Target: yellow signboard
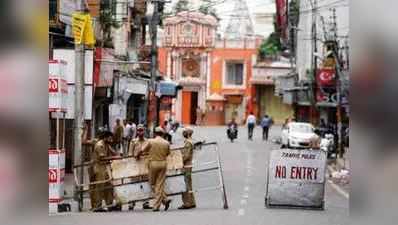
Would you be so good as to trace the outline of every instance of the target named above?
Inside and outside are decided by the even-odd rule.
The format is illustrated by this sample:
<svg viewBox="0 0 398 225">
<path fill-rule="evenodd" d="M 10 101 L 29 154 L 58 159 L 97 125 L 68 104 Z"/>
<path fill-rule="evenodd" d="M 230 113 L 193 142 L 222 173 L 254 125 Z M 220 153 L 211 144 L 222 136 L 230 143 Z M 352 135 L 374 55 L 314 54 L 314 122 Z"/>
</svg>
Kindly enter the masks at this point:
<svg viewBox="0 0 398 225">
<path fill-rule="evenodd" d="M 95 43 L 95 39 L 93 29 L 91 16 L 88 14 L 78 13 L 74 13 L 73 16 L 72 21 L 72 25 L 73 33 L 75 41 L 75 44 L 79 44 L 94 45 Z"/>
<path fill-rule="evenodd" d="M 221 82 L 219 80 L 215 80 L 211 83 L 211 87 L 213 91 L 218 90 L 222 89 L 221 88 Z"/>
</svg>

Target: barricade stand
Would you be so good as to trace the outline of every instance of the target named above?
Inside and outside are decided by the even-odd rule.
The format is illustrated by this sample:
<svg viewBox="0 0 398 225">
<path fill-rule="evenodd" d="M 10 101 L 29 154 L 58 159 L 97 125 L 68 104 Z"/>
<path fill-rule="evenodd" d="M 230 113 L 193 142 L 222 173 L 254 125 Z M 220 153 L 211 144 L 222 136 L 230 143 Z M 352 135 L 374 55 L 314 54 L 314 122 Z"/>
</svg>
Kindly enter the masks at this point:
<svg viewBox="0 0 398 225">
<path fill-rule="evenodd" d="M 223 204 L 223 208 L 225 209 L 229 209 L 226 191 L 225 187 L 224 182 L 221 157 L 217 142 L 212 142 L 210 143 L 205 143 L 199 144 L 197 148 L 194 148 L 198 151 L 201 150 L 206 147 L 214 147 L 214 151 L 216 152 L 216 159 L 215 161 L 205 162 L 198 165 L 194 165 L 194 168 L 204 166 L 209 167 L 204 169 L 194 170 L 192 172 L 193 174 L 202 173 L 210 171 L 216 171 L 218 172 L 219 184 L 218 186 L 202 188 L 202 189 L 193 190 L 193 192 L 199 192 L 213 190 L 220 190 L 222 198 Z"/>
<path fill-rule="evenodd" d="M 108 174 L 112 175 L 109 179 L 101 181 L 91 182 L 89 180 L 87 171 L 95 162 L 84 163 L 84 164 L 73 166 L 76 171 L 79 167 L 83 167 L 84 182 L 80 183 L 75 174 L 75 182 L 82 193 L 89 193 L 97 190 L 114 189 L 116 197 L 116 202 L 122 205 L 138 202 L 146 201 L 152 199 L 151 187 L 148 182 L 148 171 L 143 162 L 137 161 L 131 156 L 125 157 L 116 157 L 105 159 L 105 161 L 110 161 L 107 166 Z M 168 169 L 166 181 L 166 192 L 168 196 L 173 196 L 180 195 L 187 190 L 184 177 L 182 170 L 182 155 L 181 150 L 184 148 L 175 148 L 171 150 L 172 154 L 168 159 Z M 214 150 L 216 153 L 216 160 L 199 164 L 202 166 L 206 166 L 207 168 L 192 171 L 193 174 L 204 173 L 210 171 L 218 171 L 219 186 L 209 187 L 191 191 L 194 192 L 199 192 L 213 190 L 220 190 L 222 196 L 223 208 L 228 209 L 227 197 L 225 189 L 220 155 L 217 143 L 201 143 L 195 144 L 194 155 L 199 151 L 203 151 L 203 147 L 210 146 L 214 146 Z M 112 182 L 112 185 L 101 189 L 90 189 L 89 185 L 107 183 Z M 115 203 L 112 205 L 102 206 L 104 207 L 110 207 L 115 205 Z M 97 209 L 89 209 L 93 210 Z"/>
<path fill-rule="evenodd" d="M 49 185 L 49 213 L 58 213 L 58 205 L 63 201 L 64 193 L 64 188 L 65 166 L 65 112 L 56 111 L 58 112 L 51 112 L 55 118 L 56 125 L 55 134 L 55 147 L 50 143 L 49 150 L 48 148 L 49 160 L 48 179 Z M 63 124 L 62 128 L 64 129 L 60 130 L 60 123 L 61 119 Z"/>
<path fill-rule="evenodd" d="M 325 174 L 326 170 L 327 155 L 326 152 L 320 150 L 304 149 L 279 149 L 275 150 L 271 150 L 267 172 L 265 204 L 267 208 L 291 208 L 314 209 L 324 210 L 324 206 L 325 186 L 326 178 Z"/>
<path fill-rule="evenodd" d="M 51 138 L 48 149 L 49 159 L 48 179 L 49 185 L 49 213 L 58 213 L 58 205 L 63 201 L 64 191 L 65 161 L 65 118 L 67 110 L 66 107 L 66 98 L 68 91 L 65 76 L 67 62 L 60 60 L 51 60 L 48 62 L 49 66 L 48 88 L 49 98 L 49 103 L 48 108 L 50 124 L 55 121 L 55 128 L 50 125 L 49 133 Z M 62 131 L 60 128 L 60 124 L 62 121 Z"/>
</svg>

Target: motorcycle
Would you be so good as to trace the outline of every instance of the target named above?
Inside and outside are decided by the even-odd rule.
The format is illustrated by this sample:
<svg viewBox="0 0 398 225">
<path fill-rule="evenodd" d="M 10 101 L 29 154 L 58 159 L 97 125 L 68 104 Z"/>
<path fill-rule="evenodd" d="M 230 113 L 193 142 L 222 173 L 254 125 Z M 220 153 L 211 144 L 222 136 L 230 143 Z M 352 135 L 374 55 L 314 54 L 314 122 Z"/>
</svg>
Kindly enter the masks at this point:
<svg viewBox="0 0 398 225">
<path fill-rule="evenodd" d="M 337 154 L 336 153 L 336 148 L 334 139 L 334 135 L 329 133 L 328 133 L 324 135 L 324 136 L 321 140 L 320 145 L 320 149 L 326 152 L 328 158 L 336 158 Z"/>
<path fill-rule="evenodd" d="M 231 142 L 235 141 L 233 140 L 236 139 L 238 134 L 238 130 L 236 126 L 232 126 L 232 125 L 228 127 L 227 131 L 227 135 L 228 137 L 231 141 Z"/>
</svg>

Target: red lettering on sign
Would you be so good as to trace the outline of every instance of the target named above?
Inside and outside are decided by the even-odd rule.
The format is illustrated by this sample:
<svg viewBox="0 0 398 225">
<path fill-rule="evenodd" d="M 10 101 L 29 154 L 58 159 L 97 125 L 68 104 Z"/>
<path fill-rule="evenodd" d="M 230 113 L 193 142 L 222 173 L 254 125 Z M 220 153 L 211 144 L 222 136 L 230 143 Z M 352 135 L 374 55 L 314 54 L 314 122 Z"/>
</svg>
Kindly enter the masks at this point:
<svg viewBox="0 0 398 225">
<path fill-rule="evenodd" d="M 58 178 L 57 173 L 57 169 L 49 169 L 48 172 L 48 182 L 51 183 L 56 183 L 58 179 L 56 178 Z"/>
<path fill-rule="evenodd" d="M 276 166 L 275 178 L 286 178 L 286 167 L 284 166 Z"/>
<path fill-rule="evenodd" d="M 312 180 L 316 180 L 318 176 L 317 176 L 319 168 L 303 167 L 298 167 L 292 166 L 290 172 L 290 179 L 295 179 Z"/>
<path fill-rule="evenodd" d="M 48 83 L 48 88 L 50 93 L 58 92 L 59 88 L 59 80 L 57 79 L 49 78 Z"/>
</svg>

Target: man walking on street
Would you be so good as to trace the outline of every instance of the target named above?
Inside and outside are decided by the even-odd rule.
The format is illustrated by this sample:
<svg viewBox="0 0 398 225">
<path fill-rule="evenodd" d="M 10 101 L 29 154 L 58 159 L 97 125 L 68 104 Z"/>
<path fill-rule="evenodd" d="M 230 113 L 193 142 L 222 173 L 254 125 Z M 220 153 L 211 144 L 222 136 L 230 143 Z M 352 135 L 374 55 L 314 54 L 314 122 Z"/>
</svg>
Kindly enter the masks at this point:
<svg viewBox="0 0 398 225">
<path fill-rule="evenodd" d="M 194 196 L 192 192 L 192 175 L 191 177 L 192 169 L 192 163 L 194 147 L 192 138 L 193 130 L 189 127 L 185 127 L 183 133 L 182 133 L 185 139 L 184 142 L 184 148 L 182 152 L 183 154 L 184 172 L 185 182 L 187 187 L 187 191 L 186 192 L 182 194 L 182 199 L 183 205 L 178 208 L 179 209 L 188 209 L 195 208 L 196 206 L 195 200 Z"/>
<path fill-rule="evenodd" d="M 260 124 L 263 130 L 263 140 L 264 140 L 268 141 L 268 137 L 269 129 L 271 126 L 273 122 L 271 118 L 267 115 L 265 115 L 261 121 L 261 124 Z"/>
<path fill-rule="evenodd" d="M 253 135 L 253 131 L 256 124 L 256 118 L 253 113 L 254 112 L 250 112 L 249 116 L 248 116 L 246 121 L 248 128 L 248 139 L 251 140 L 252 140 Z"/>
<path fill-rule="evenodd" d="M 154 132 L 155 138 L 149 140 L 150 147 L 149 156 L 149 181 L 151 185 L 152 191 L 154 195 L 155 201 L 153 205 L 153 211 L 159 211 L 160 205 L 164 204 L 166 212 L 170 205 L 171 200 L 167 199 L 167 196 L 164 189 L 166 177 L 167 167 L 167 160 L 166 162 L 167 157 L 170 153 L 170 144 L 164 139 L 162 137 L 164 134 L 164 130 L 160 127 L 156 127 Z"/>
<path fill-rule="evenodd" d="M 136 126 L 132 121 L 131 119 L 127 121 L 127 123 L 124 128 L 123 147 L 123 154 L 126 155 L 129 153 L 129 145 L 130 141 L 136 137 Z"/>
<path fill-rule="evenodd" d="M 120 153 L 121 152 L 122 144 L 124 129 L 123 125 L 121 123 L 120 118 L 116 119 L 116 123 L 113 129 L 113 133 L 114 133 L 113 139 L 115 146 L 116 149 L 114 149 Z"/>
<path fill-rule="evenodd" d="M 137 161 L 142 160 L 144 160 L 146 168 L 147 166 L 148 168 L 148 159 L 150 147 L 149 141 L 144 137 L 145 133 L 145 128 L 142 124 L 138 124 L 136 131 L 137 133 L 137 138 L 136 138 L 132 140 L 131 139 L 128 156 L 133 156 Z M 143 203 L 143 209 L 151 209 L 153 208 L 149 206 L 149 201 L 147 201 Z M 134 203 L 129 206 L 129 210 L 133 210 L 135 205 L 135 203 Z"/>
</svg>

